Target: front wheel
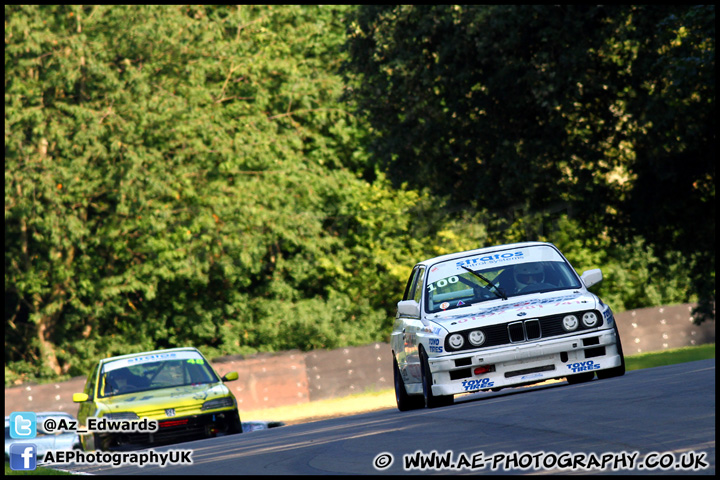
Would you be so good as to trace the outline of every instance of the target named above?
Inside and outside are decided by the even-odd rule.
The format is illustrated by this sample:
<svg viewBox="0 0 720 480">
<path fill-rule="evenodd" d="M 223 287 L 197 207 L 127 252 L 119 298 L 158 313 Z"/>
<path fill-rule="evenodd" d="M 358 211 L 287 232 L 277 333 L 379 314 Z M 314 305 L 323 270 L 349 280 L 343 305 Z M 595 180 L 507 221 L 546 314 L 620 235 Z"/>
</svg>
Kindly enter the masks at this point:
<svg viewBox="0 0 720 480">
<path fill-rule="evenodd" d="M 568 384 L 573 385 L 587 382 L 593 380 L 594 376 L 595 376 L 595 372 L 585 372 L 577 374 L 570 375 L 566 377 Z"/>
<path fill-rule="evenodd" d="M 394 383 L 396 400 L 397 406 L 400 411 L 405 411 L 422 408 L 424 407 L 424 401 L 423 397 L 417 396 L 411 396 L 407 394 L 404 385 L 395 356 L 393 355 L 393 361 Z"/>
<path fill-rule="evenodd" d="M 243 433 L 242 423 L 240 419 L 239 412 L 235 411 L 230 415 L 230 419 L 228 424 L 228 428 L 227 430 L 228 434 L 238 434 Z"/>
<path fill-rule="evenodd" d="M 612 368 L 603 370 L 597 372 L 598 379 L 605 379 L 624 375 L 626 369 L 625 365 L 625 361 L 622 349 L 622 347 L 619 333 L 616 322 L 614 328 L 616 335 L 617 342 L 616 344 L 618 353 L 621 358 L 621 365 L 617 367 Z"/>
<path fill-rule="evenodd" d="M 97 433 L 93 433 L 93 438 L 94 450 L 107 451 L 112 447 L 117 445 L 116 439 L 109 435 L 101 435 Z"/>
<path fill-rule="evenodd" d="M 427 408 L 433 408 L 447 406 L 453 404 L 453 395 L 443 396 L 435 396 L 432 392 L 432 374 L 430 371 L 428 358 L 426 352 L 420 347 L 421 372 L 424 401 Z"/>
</svg>

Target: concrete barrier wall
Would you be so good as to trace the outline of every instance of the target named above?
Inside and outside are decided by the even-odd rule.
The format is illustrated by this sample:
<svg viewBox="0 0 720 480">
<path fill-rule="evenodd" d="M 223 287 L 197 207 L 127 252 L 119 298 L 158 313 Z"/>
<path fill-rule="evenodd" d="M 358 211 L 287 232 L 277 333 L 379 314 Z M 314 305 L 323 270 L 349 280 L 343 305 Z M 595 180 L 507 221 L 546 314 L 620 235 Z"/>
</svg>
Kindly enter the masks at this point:
<svg viewBox="0 0 720 480">
<path fill-rule="evenodd" d="M 261 354 L 249 357 L 224 357 L 213 360 L 213 366 L 220 375 L 233 371 L 238 371 L 239 380 L 227 383 L 237 398 L 241 412 L 320 400 L 371 390 L 393 388 L 391 349 L 388 343 L 375 343 L 369 345 L 324 351 L 301 352 L 297 350 L 275 354 Z M 715 322 L 706 322 L 699 326 L 693 324 L 691 312 L 693 305 L 677 305 L 679 306 L 647 308 L 623 312 L 615 315 L 626 355 L 715 342 Z M 72 393 L 83 391 L 85 377 L 78 377 L 62 383 L 19 386 L 5 389 L 5 416 L 14 411 L 62 411 L 77 415 L 78 406 L 72 402 Z"/>
<path fill-rule="evenodd" d="M 705 322 L 698 326 L 693 323 L 692 309 L 697 305 L 693 304 L 685 304 L 676 306 L 656 307 L 626 311 L 615 315 L 623 346 L 623 350 L 625 355 L 656 351 L 715 342 L 715 322 Z"/>
</svg>

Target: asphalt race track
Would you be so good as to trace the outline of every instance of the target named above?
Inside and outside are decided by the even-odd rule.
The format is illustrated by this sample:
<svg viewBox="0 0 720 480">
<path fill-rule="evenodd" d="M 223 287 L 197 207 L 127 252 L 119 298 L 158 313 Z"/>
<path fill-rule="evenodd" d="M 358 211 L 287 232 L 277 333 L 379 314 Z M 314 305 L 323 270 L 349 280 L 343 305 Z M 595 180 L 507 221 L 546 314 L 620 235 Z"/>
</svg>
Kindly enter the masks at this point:
<svg viewBox="0 0 720 480">
<path fill-rule="evenodd" d="M 541 386 L 510 389 L 464 396 L 449 407 L 402 412 L 393 409 L 156 448 L 157 452 L 192 449 L 192 465 L 99 467 L 92 465 L 73 465 L 60 467 L 65 470 L 96 474 L 245 475 L 268 474 L 282 475 L 443 473 L 522 474 L 572 473 L 579 474 L 715 474 L 715 359 L 627 372 L 623 377 L 570 386 L 565 382 Z M 450 460 L 445 464 L 434 463 L 421 470 L 405 467 L 405 459 L 431 459 L 434 451 L 435 457 Z M 575 461 L 576 469 L 564 468 Z M 639 469 L 646 465 L 653 469 Z"/>
</svg>

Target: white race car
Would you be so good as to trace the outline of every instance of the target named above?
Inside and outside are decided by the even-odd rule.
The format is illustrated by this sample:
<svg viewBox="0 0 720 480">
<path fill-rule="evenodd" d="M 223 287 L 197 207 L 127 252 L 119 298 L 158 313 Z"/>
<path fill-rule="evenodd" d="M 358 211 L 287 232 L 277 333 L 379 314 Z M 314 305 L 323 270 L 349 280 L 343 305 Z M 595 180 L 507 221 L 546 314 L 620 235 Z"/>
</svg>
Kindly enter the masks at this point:
<svg viewBox="0 0 720 480">
<path fill-rule="evenodd" d="M 553 244 L 538 242 L 527 242 L 479 249 L 437 257 L 419 263 L 414 267 L 398 307 L 391 340 L 396 398 L 399 410 L 449 405 L 456 394 L 538 383 L 549 379 L 566 377 L 571 384 L 592 380 L 596 374 L 601 379 L 624 375 L 625 365 L 620 339 L 611 309 L 587 288 L 603 280 L 600 269 L 587 270 L 579 277 L 567 260 Z"/>
</svg>

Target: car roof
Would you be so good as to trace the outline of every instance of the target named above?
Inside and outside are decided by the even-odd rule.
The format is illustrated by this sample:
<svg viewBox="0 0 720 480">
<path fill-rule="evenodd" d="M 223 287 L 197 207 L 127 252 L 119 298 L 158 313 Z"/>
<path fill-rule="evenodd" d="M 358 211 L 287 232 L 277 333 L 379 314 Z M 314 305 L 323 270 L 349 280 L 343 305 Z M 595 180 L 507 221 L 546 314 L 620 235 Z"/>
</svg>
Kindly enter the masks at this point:
<svg viewBox="0 0 720 480">
<path fill-rule="evenodd" d="M 418 263 L 417 265 L 423 265 L 427 266 L 433 264 L 457 258 L 494 252 L 500 250 L 524 247 L 537 246 L 550 246 L 555 247 L 551 243 L 534 241 L 529 242 L 522 242 L 510 244 L 487 247 L 471 250 L 453 253 L 431 258 Z"/>
<path fill-rule="evenodd" d="M 201 354 L 197 348 L 191 347 L 182 347 L 178 348 L 148 351 L 105 358 L 101 359 L 100 362 L 101 364 L 107 362 L 136 357 L 140 356 L 157 354 L 175 352 L 189 351 L 194 352 Z"/>
</svg>

